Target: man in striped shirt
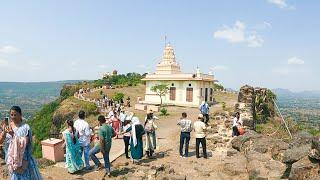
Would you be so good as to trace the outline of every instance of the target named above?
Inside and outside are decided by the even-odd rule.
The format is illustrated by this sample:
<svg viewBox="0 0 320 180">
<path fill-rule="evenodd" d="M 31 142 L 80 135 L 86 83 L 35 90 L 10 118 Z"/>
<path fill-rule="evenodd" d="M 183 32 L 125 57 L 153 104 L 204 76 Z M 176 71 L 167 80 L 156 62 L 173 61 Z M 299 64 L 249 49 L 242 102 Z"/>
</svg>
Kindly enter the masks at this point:
<svg viewBox="0 0 320 180">
<path fill-rule="evenodd" d="M 192 121 L 187 119 L 187 114 L 184 112 L 183 111 L 181 119 L 178 121 L 177 126 L 178 124 L 181 128 L 180 141 L 180 147 L 179 149 L 180 157 L 188 157 L 188 152 L 190 137 L 190 133 L 192 130 Z M 185 153 L 183 156 L 183 146 L 185 146 Z"/>
</svg>

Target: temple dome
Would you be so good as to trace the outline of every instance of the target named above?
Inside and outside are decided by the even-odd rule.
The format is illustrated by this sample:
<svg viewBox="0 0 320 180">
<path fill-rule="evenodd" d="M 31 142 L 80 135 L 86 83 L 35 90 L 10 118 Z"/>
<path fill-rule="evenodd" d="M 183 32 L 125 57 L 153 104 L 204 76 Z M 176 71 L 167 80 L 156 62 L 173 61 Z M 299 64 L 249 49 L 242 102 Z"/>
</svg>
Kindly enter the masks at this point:
<svg viewBox="0 0 320 180">
<path fill-rule="evenodd" d="M 163 55 L 161 60 L 158 64 L 156 70 L 156 74 L 177 74 L 181 73 L 180 66 L 176 61 L 176 59 L 173 47 L 169 44 L 167 44 L 163 52 Z"/>
</svg>

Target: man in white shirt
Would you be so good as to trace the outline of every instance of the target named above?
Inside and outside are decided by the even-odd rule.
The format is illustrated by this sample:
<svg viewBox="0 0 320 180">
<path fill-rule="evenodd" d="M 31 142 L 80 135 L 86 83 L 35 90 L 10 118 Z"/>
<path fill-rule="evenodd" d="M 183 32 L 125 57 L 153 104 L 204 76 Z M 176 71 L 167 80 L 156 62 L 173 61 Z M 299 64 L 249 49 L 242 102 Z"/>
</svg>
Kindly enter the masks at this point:
<svg viewBox="0 0 320 180">
<path fill-rule="evenodd" d="M 237 111 L 236 116 L 233 120 L 233 125 L 232 130 L 233 128 L 232 137 L 237 136 L 241 135 L 240 134 L 238 130 L 238 126 L 242 126 L 243 122 L 241 118 L 240 120 L 240 113 L 238 112 Z"/>
<path fill-rule="evenodd" d="M 194 121 L 194 128 L 196 140 L 196 157 L 199 158 L 200 158 L 199 152 L 199 148 L 200 144 L 200 142 L 203 150 L 203 157 L 206 158 L 207 158 L 206 145 L 206 136 L 205 132 L 207 128 L 204 122 L 204 116 L 201 114 L 199 114 L 198 119 L 195 123 Z"/>
<path fill-rule="evenodd" d="M 78 115 L 79 119 L 74 122 L 74 127 L 76 130 L 76 134 L 78 135 L 79 139 L 80 146 L 82 147 L 85 161 L 86 166 L 86 170 L 90 170 L 91 168 L 89 162 L 90 141 L 92 131 L 90 128 L 89 124 L 84 120 L 85 118 L 85 112 L 82 110 L 80 110 Z"/>
<path fill-rule="evenodd" d="M 180 157 L 188 157 L 188 152 L 190 137 L 190 133 L 192 130 L 192 121 L 187 119 L 187 115 L 184 111 L 180 120 L 181 121 L 178 121 L 177 125 L 179 125 L 181 129 L 180 140 L 180 147 L 179 149 Z M 183 155 L 182 149 L 183 151 L 183 146 L 185 146 L 185 154 Z"/>
</svg>

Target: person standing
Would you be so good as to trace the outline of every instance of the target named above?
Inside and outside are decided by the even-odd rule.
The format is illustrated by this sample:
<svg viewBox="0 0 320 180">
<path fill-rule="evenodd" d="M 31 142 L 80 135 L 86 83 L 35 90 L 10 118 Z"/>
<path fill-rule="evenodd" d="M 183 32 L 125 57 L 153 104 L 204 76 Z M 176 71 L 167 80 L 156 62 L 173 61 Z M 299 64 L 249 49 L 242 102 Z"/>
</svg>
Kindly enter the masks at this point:
<svg viewBox="0 0 320 180">
<path fill-rule="evenodd" d="M 32 157 L 32 132 L 30 126 L 22 120 L 22 112 L 20 106 L 13 106 L 10 110 L 10 116 L 11 120 L 9 125 L 5 129 L 1 136 L 9 139 L 6 143 L 9 143 L 6 163 L 8 167 L 9 171 L 10 179 L 13 180 L 30 180 L 28 179 L 37 180 L 41 180 L 42 178 L 40 173 L 38 167 L 36 160 Z"/>
<path fill-rule="evenodd" d="M 205 124 L 208 124 L 209 118 L 209 106 L 207 102 L 205 101 L 203 101 L 200 106 L 199 108 L 202 115 L 204 116 L 205 120 L 204 119 Z"/>
<path fill-rule="evenodd" d="M 157 128 L 156 123 L 155 125 L 154 119 L 152 115 L 153 114 L 148 114 L 144 126 L 146 134 L 145 149 L 148 157 L 152 157 L 153 154 L 155 149 L 156 149 L 156 132 L 155 132 Z"/>
<path fill-rule="evenodd" d="M 188 152 L 190 137 L 190 133 L 192 130 L 192 124 L 191 120 L 188 120 L 187 117 L 187 113 L 183 112 L 182 115 L 181 119 L 178 121 L 177 126 L 178 124 L 181 128 L 180 141 L 180 147 L 179 149 L 180 157 L 188 157 Z M 185 148 L 185 152 L 183 155 L 183 146 Z"/>
<path fill-rule="evenodd" d="M 104 116 L 102 115 L 101 114 L 98 118 L 99 123 L 100 125 L 99 134 L 101 153 L 103 154 L 103 158 L 104 158 L 106 174 L 110 177 L 111 175 L 111 166 L 109 156 L 110 151 L 112 143 L 112 138 L 116 135 L 113 129 L 110 125 L 106 123 L 106 120 Z"/>
<path fill-rule="evenodd" d="M 75 127 L 74 129 L 74 124 L 72 120 L 67 120 L 66 122 L 67 128 L 63 133 L 63 138 L 65 143 L 64 143 L 66 147 L 66 162 L 67 168 L 69 173 L 74 173 L 83 169 L 82 153 L 81 149 L 76 132 Z"/>
<path fill-rule="evenodd" d="M 131 152 L 131 156 L 133 160 L 133 163 L 139 163 L 140 160 L 143 156 L 143 142 L 142 138 L 145 133 L 143 125 L 142 126 L 138 117 L 133 117 L 132 120 L 132 125 L 124 132 L 131 132 L 130 148 Z"/>
<path fill-rule="evenodd" d="M 124 120 L 123 133 L 123 138 L 125 146 L 125 151 L 126 157 L 127 159 L 131 158 L 129 157 L 129 153 L 130 137 L 130 132 L 126 132 L 131 125 L 129 120 Z"/>
<path fill-rule="evenodd" d="M 90 148 L 91 130 L 89 125 L 85 120 L 85 112 L 82 110 L 80 110 L 78 114 L 79 119 L 74 122 L 74 127 L 76 130 L 76 134 L 77 134 L 79 138 L 79 142 L 81 147 L 83 151 L 85 161 L 86 169 L 87 170 L 91 170 L 91 167 L 89 163 L 89 154 Z"/>
<path fill-rule="evenodd" d="M 198 119 L 195 123 L 194 121 L 194 128 L 196 140 L 196 157 L 199 158 L 200 158 L 199 152 L 199 148 L 200 144 L 201 144 L 203 151 L 203 157 L 206 158 L 207 158 L 206 143 L 206 136 L 205 132 L 207 128 L 205 123 L 204 122 L 204 118 L 202 114 L 199 114 Z"/>
<path fill-rule="evenodd" d="M 232 137 L 237 136 L 241 135 L 240 134 L 238 129 L 241 125 L 242 126 L 243 123 L 241 119 L 240 118 L 240 113 L 238 112 L 236 112 L 235 117 L 233 120 L 233 124 L 232 129 L 233 130 L 232 133 Z"/>
</svg>

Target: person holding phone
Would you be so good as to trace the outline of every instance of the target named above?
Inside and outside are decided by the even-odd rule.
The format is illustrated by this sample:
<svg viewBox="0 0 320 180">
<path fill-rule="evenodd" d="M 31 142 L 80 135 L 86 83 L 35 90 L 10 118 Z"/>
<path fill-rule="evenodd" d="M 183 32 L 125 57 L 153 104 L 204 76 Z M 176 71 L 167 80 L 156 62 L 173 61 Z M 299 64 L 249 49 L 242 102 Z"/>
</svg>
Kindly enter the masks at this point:
<svg viewBox="0 0 320 180">
<path fill-rule="evenodd" d="M 5 145 L 3 146 L 3 150 L 5 155 L 5 162 L 7 159 L 7 153 L 9 145 L 10 135 L 5 132 L 9 132 L 9 118 L 7 117 L 6 116 L 3 122 L 2 120 L 0 127 L 1 127 L 0 130 L 0 144 L 1 144 Z"/>
<path fill-rule="evenodd" d="M 36 160 L 32 157 L 32 132 L 30 126 L 22 120 L 22 112 L 20 106 L 13 106 L 10 110 L 10 122 L 1 136 L 7 136 L 9 145 L 7 154 L 6 163 L 9 171 L 10 179 L 13 180 L 24 179 L 41 180 L 42 178 L 40 173 L 38 167 Z M 22 156 L 19 154 L 23 153 Z"/>
</svg>

